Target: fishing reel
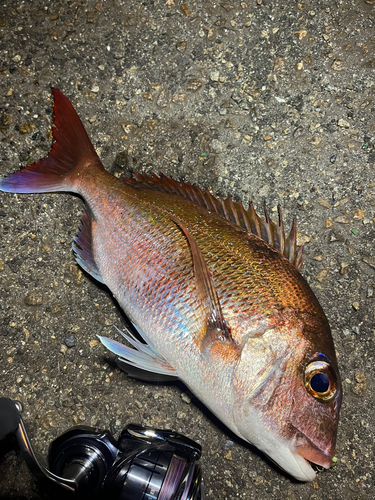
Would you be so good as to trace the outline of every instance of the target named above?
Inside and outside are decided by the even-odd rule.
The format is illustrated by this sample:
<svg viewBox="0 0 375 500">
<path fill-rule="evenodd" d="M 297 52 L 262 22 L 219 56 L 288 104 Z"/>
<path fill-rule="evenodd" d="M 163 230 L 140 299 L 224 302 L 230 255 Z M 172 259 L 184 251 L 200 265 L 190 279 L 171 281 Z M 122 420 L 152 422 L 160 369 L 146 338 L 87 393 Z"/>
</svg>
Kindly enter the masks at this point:
<svg viewBox="0 0 375 500">
<path fill-rule="evenodd" d="M 201 478 L 201 468 L 198 462 L 201 455 L 201 446 L 183 435 L 167 430 L 161 430 L 130 424 L 124 429 L 117 441 L 107 429 L 103 431 L 81 426 L 70 429 L 52 442 L 49 451 L 49 468 L 44 467 L 37 458 L 31 445 L 21 416 L 22 404 L 7 398 L 0 398 L 0 440 L 14 432 L 29 469 L 39 479 L 45 479 L 65 489 L 77 498 L 84 499 L 139 500 L 203 500 L 204 496 Z"/>
</svg>

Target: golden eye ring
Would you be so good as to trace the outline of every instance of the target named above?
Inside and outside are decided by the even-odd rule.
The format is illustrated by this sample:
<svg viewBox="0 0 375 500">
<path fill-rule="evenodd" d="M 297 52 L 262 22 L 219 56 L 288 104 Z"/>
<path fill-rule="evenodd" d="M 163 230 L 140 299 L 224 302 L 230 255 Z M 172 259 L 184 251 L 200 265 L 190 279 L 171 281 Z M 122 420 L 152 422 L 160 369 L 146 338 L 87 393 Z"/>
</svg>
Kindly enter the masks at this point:
<svg viewBox="0 0 375 500">
<path fill-rule="evenodd" d="M 337 377 L 331 365 L 325 361 L 319 360 L 315 360 L 308 364 L 305 370 L 305 386 L 308 392 L 316 399 L 322 401 L 329 401 L 334 397 L 337 391 Z"/>
</svg>

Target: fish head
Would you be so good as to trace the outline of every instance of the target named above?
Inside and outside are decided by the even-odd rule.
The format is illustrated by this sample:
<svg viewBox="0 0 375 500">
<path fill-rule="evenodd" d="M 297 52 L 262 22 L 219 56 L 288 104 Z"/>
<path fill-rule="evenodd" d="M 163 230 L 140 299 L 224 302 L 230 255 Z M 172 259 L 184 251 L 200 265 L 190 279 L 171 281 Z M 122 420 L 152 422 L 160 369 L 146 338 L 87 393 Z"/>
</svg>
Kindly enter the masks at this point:
<svg viewBox="0 0 375 500">
<path fill-rule="evenodd" d="M 335 452 L 337 428 L 341 401 L 341 383 L 332 339 L 328 323 L 325 317 L 320 321 L 303 318 L 284 319 L 279 326 L 268 328 L 259 336 L 245 339 L 240 358 L 235 370 L 233 391 L 234 399 L 233 419 L 236 431 L 241 437 L 261 450 L 282 469 L 300 481 L 312 481 L 316 474 L 309 462 L 329 469 Z"/>
</svg>

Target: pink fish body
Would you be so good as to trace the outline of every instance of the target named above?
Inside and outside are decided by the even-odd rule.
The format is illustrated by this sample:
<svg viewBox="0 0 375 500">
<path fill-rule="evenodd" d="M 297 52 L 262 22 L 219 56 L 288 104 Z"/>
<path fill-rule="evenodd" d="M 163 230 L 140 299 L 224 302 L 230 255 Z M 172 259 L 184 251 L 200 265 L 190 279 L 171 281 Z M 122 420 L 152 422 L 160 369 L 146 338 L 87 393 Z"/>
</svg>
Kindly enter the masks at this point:
<svg viewBox="0 0 375 500">
<path fill-rule="evenodd" d="M 146 343 L 139 342 L 131 333 L 123 334 L 132 347 L 102 337 L 102 342 L 123 360 L 123 365 L 132 375 L 147 372 L 181 379 L 236 435 L 258 447 L 288 473 L 302 481 L 312 480 L 316 475 L 309 462 L 329 468 L 334 454 L 341 397 L 341 385 L 334 348 L 327 320 L 316 298 L 298 270 L 302 264 L 301 252 L 296 251 L 294 226 L 289 237 L 285 237 L 281 216 L 279 227 L 269 220 L 262 221 L 251 206 L 247 211 L 238 203 L 217 201 L 211 194 L 187 184 L 180 184 L 165 177 L 138 175 L 131 179 L 119 180 L 105 171 L 72 105 L 62 93 L 54 88 L 55 106 L 54 142 L 49 157 L 0 180 L 0 190 L 19 193 L 68 191 L 80 194 L 86 203 L 79 231 L 73 247 L 78 263 L 90 274 L 109 288 Z"/>
</svg>

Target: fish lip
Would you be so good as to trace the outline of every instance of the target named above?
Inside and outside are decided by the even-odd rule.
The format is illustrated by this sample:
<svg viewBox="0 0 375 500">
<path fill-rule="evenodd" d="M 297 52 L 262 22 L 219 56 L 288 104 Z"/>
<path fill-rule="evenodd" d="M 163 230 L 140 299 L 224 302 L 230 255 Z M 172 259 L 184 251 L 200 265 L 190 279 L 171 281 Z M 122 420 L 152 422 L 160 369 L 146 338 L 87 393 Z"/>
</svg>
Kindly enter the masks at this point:
<svg viewBox="0 0 375 500">
<path fill-rule="evenodd" d="M 309 443 L 301 445 L 295 450 L 297 454 L 304 458 L 308 463 L 312 463 L 319 466 L 323 467 L 328 470 L 331 467 L 334 454 L 334 449 L 332 452 L 328 453 L 320 449 L 312 443 L 310 441 Z"/>
<path fill-rule="evenodd" d="M 297 432 L 295 443 L 294 453 L 297 454 L 306 460 L 310 465 L 313 464 L 328 469 L 331 467 L 336 447 L 336 433 L 331 440 L 327 439 L 325 445 L 321 447 L 317 445 L 310 439 L 307 436 L 295 423 L 293 427 Z"/>
</svg>

